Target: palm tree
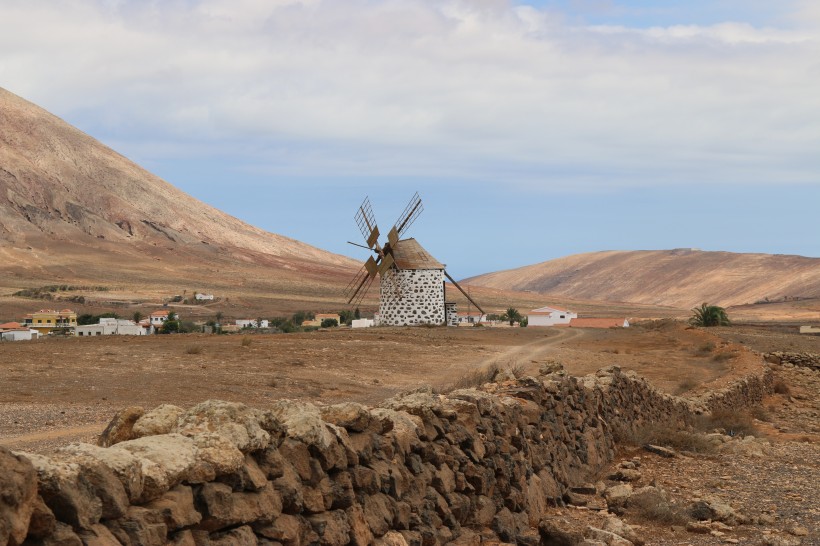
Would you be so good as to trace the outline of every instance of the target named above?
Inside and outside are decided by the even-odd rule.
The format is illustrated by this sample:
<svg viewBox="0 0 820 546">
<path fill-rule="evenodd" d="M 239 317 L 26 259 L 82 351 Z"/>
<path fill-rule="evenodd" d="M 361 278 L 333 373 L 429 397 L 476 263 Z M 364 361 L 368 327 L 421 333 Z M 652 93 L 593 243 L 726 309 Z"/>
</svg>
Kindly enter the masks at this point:
<svg viewBox="0 0 820 546">
<path fill-rule="evenodd" d="M 690 325 L 701 327 L 724 326 L 730 325 L 730 321 L 724 308 L 715 305 L 711 305 L 704 303 L 699 307 L 693 308 L 693 314 L 689 321 Z"/>
<path fill-rule="evenodd" d="M 501 320 L 509 321 L 510 326 L 513 326 L 514 322 L 519 322 L 522 318 L 522 316 L 518 310 L 513 307 L 511 307 L 506 310 L 506 312 L 502 315 Z"/>
</svg>

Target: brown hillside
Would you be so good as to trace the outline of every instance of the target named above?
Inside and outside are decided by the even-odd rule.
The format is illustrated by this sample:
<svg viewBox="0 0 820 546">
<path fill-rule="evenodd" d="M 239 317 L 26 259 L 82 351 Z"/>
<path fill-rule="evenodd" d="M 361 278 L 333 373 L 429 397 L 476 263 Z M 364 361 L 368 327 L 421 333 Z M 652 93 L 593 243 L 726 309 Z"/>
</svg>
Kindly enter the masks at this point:
<svg viewBox="0 0 820 546">
<path fill-rule="evenodd" d="M 594 300 L 626 302 L 687 308 L 707 302 L 724 306 L 748 304 L 768 298 L 773 301 L 781 301 L 785 298 L 820 298 L 820 259 L 797 256 L 708 252 L 689 249 L 652 251 L 608 251 L 575 255 L 515 269 L 486 274 L 464 280 L 465 284 L 506 290 L 529 291 L 558 296 Z"/>
<path fill-rule="evenodd" d="M 260 230 L 199 201 L 177 189 L 52 114 L 0 88 L 0 284 L 3 288 L 65 282 L 115 283 L 122 287 L 140 290 L 152 286 L 186 286 L 192 288 L 235 287 L 254 283 L 261 292 L 284 290 L 307 293 L 338 294 L 340 286 L 359 264 L 352 260 L 282 236 Z"/>
</svg>

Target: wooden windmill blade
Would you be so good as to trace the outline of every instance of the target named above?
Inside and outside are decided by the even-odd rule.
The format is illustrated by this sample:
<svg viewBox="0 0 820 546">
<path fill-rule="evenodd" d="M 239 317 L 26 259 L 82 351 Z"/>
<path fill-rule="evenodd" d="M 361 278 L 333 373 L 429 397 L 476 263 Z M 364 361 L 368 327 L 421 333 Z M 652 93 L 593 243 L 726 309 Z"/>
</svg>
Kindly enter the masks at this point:
<svg viewBox="0 0 820 546">
<path fill-rule="evenodd" d="M 368 197 L 366 197 L 355 214 L 354 218 L 359 229 L 363 237 L 369 248 L 374 248 L 379 249 L 378 241 L 379 233 L 374 214 Z"/>
<path fill-rule="evenodd" d="M 364 280 L 364 282 L 360 289 L 358 290 L 348 302 L 348 304 L 351 304 L 355 306 L 359 306 L 368 293 L 373 282 L 375 277 L 367 276 Z"/>
<path fill-rule="evenodd" d="M 362 266 L 348 284 L 344 291 L 344 297 L 348 299 L 348 304 L 350 304 L 355 300 L 361 301 L 370 285 L 378 272 L 378 262 L 371 256 Z"/>
<path fill-rule="evenodd" d="M 388 238 L 391 245 L 394 245 L 416 220 L 423 210 L 423 204 L 417 191 L 413 196 L 388 235 Z"/>
</svg>

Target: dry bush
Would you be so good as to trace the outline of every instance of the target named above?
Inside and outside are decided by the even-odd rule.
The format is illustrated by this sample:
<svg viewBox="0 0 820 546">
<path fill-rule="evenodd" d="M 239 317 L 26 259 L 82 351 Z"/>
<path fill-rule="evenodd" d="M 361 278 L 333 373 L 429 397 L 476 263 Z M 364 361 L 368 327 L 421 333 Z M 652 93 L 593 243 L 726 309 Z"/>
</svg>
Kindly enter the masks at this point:
<svg viewBox="0 0 820 546">
<path fill-rule="evenodd" d="M 481 370 L 477 370 L 464 375 L 454 382 L 450 390 L 452 390 L 477 387 L 489 382 L 492 382 L 500 370 L 497 364 L 491 364 L 491 365 Z"/>
<path fill-rule="evenodd" d="M 771 416 L 765 407 L 761 405 L 753 407 L 750 411 L 751 416 L 760 421 L 767 422 L 771 422 Z"/>
<path fill-rule="evenodd" d="M 738 355 L 732 352 L 722 352 L 715 354 L 711 359 L 716 362 L 724 362 L 733 359 Z"/>
<path fill-rule="evenodd" d="M 509 372 L 518 379 L 524 375 L 525 368 L 523 364 L 514 361 L 508 367 Z"/>
<path fill-rule="evenodd" d="M 277 387 L 278 382 L 277 381 L 275 378 L 272 378 L 267 381 L 267 386 L 274 388 Z"/>
<path fill-rule="evenodd" d="M 249 347 L 252 343 L 252 338 L 248 336 L 243 336 L 241 342 L 241 346 L 244 347 Z"/>
<path fill-rule="evenodd" d="M 691 390 L 696 387 L 698 383 L 695 379 L 691 378 L 686 378 L 681 381 L 677 386 L 674 393 L 676 395 L 680 395 Z"/>
<path fill-rule="evenodd" d="M 788 385 L 781 379 L 776 379 L 773 385 L 773 389 L 774 393 L 784 395 L 790 395 L 791 391 Z"/>
<path fill-rule="evenodd" d="M 197 345 L 191 345 L 186 348 L 186 354 L 194 355 L 201 354 L 202 352 L 202 347 Z"/>
<path fill-rule="evenodd" d="M 707 342 L 702 345 L 698 347 L 696 352 L 700 354 L 708 354 L 713 352 L 716 348 L 716 347 L 715 343 L 711 342 Z"/>
<path fill-rule="evenodd" d="M 615 440 L 619 444 L 635 446 L 642 446 L 648 444 L 659 445 L 683 451 L 688 451 L 700 453 L 714 452 L 715 446 L 705 438 L 703 434 L 686 431 L 672 425 L 655 423 L 636 428 L 624 428 L 618 427 L 613 429 Z"/>
<path fill-rule="evenodd" d="M 728 409 L 719 409 L 714 411 L 708 416 L 701 416 L 696 423 L 697 428 L 703 431 L 710 431 L 716 429 L 723 429 L 728 436 L 740 436 L 753 435 L 757 433 L 752 416 L 748 412 Z"/>
</svg>

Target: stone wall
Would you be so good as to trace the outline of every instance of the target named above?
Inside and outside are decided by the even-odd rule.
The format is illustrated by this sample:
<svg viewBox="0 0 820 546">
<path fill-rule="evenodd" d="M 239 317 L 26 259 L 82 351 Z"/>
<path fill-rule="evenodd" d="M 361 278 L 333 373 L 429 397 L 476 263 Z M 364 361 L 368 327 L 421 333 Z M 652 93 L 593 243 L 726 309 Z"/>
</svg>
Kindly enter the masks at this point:
<svg viewBox="0 0 820 546">
<path fill-rule="evenodd" d="M 658 422 L 685 426 L 699 411 L 757 403 L 772 383 L 769 371 L 740 380 L 710 396 L 693 402 L 660 393 L 640 377 L 613 367 L 577 380 L 560 372 L 453 391 L 444 396 L 421 390 L 396 396 L 375 409 L 352 403 L 321 407 L 297 401 L 281 400 L 262 411 L 236 403 L 208 401 L 187 410 L 165 404 L 148 412 L 132 407 L 117 414 L 101 437 L 101 445 L 71 444 L 50 457 L 0 450 L 0 545 L 101 545 L 412 544 L 477 543 L 479 533 L 508 542 L 539 544 L 539 523 L 551 507 L 562 502 L 570 487 L 584 482 L 614 457 L 613 429 Z"/>
<path fill-rule="evenodd" d="M 820 371 L 820 354 L 813 353 L 783 352 L 779 351 L 765 354 L 765 360 L 771 363 L 783 365 L 789 365 L 809 368 Z"/>
<path fill-rule="evenodd" d="M 428 324 L 440 325 L 445 323 L 444 296 L 444 277 L 443 270 L 431 269 L 419 269 L 417 270 L 397 270 L 387 277 L 382 278 L 380 285 L 380 320 L 382 325 L 397 326 Z"/>
</svg>

